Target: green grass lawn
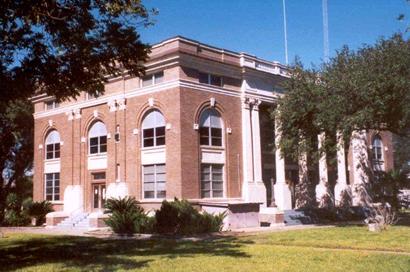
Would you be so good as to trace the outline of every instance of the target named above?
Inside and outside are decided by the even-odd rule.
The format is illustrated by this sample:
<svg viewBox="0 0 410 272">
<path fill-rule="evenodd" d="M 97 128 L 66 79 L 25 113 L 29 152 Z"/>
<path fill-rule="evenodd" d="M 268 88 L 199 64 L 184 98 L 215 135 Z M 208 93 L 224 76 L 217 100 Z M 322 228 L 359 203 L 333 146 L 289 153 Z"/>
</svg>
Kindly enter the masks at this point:
<svg viewBox="0 0 410 272">
<path fill-rule="evenodd" d="M 54 271 L 58 270 L 75 271 L 108 271 L 117 270 L 164 271 L 317 271 L 325 272 L 330 271 L 410 271 L 410 227 L 395 226 L 382 233 L 372 233 L 367 231 L 366 227 L 341 227 L 303 230 L 231 237 L 222 237 L 199 242 L 177 241 L 171 239 L 142 241 L 132 240 L 113 240 L 78 237 L 19 234 L 10 234 L 5 238 L 0 238 L 0 270 L 9 271 L 23 270 L 28 271 Z"/>
</svg>

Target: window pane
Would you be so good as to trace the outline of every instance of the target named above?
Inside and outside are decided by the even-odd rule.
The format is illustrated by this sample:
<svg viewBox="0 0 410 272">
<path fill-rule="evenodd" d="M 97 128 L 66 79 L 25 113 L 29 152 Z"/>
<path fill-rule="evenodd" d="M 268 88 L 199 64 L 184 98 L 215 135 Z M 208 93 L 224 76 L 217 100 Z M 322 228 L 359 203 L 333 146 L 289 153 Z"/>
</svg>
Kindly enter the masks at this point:
<svg viewBox="0 0 410 272">
<path fill-rule="evenodd" d="M 146 174 L 150 173 L 154 173 L 154 170 L 155 166 L 153 165 L 148 165 L 143 167 L 144 169 L 144 173 Z"/>
<path fill-rule="evenodd" d="M 159 137 L 161 138 L 157 138 L 156 141 L 156 146 L 161 146 L 165 145 L 165 137 Z"/>
<path fill-rule="evenodd" d="M 150 138 L 154 137 L 154 129 L 152 128 L 148 129 L 144 129 L 143 132 L 143 138 Z"/>
<path fill-rule="evenodd" d="M 58 194 L 57 193 L 54 197 L 55 202 L 56 201 L 59 201 L 60 199 L 60 195 Z"/>
<path fill-rule="evenodd" d="M 46 159 L 53 159 L 54 158 L 52 150 L 51 152 L 47 152 L 46 155 Z"/>
<path fill-rule="evenodd" d="M 203 198 L 209 198 L 210 196 L 210 191 L 202 191 L 201 196 Z"/>
<path fill-rule="evenodd" d="M 99 138 L 101 146 L 102 145 L 107 143 L 107 136 L 100 136 Z"/>
<path fill-rule="evenodd" d="M 52 195 L 46 195 L 46 200 L 51 201 L 52 201 Z"/>
<path fill-rule="evenodd" d="M 215 191 L 216 190 L 223 190 L 223 183 L 221 182 L 213 182 L 213 186 L 212 187 L 214 188 L 211 188 Z"/>
<path fill-rule="evenodd" d="M 211 136 L 214 137 L 221 138 L 222 136 L 222 129 L 220 128 L 211 128 Z"/>
<path fill-rule="evenodd" d="M 47 145 L 46 146 L 46 152 L 52 152 L 53 150 L 54 145 L 53 144 L 49 144 Z"/>
<path fill-rule="evenodd" d="M 93 180 L 102 180 L 106 178 L 106 173 L 104 172 L 98 172 L 100 173 L 95 173 L 91 174 L 93 175 Z"/>
<path fill-rule="evenodd" d="M 202 182 L 201 187 L 202 190 L 210 190 L 211 186 L 209 185 L 212 184 L 208 181 L 209 182 Z"/>
<path fill-rule="evenodd" d="M 60 151 L 60 143 L 55 143 L 54 146 L 54 150 L 56 151 Z"/>
<path fill-rule="evenodd" d="M 155 187 L 155 183 L 153 182 L 145 182 L 144 185 L 144 191 L 154 191 Z"/>
<path fill-rule="evenodd" d="M 209 145 L 209 137 L 205 136 L 201 136 L 200 141 L 200 145 Z"/>
<path fill-rule="evenodd" d="M 144 191 L 144 198 L 154 198 L 154 191 Z"/>
<path fill-rule="evenodd" d="M 107 152 L 107 145 L 105 144 L 101 144 L 100 147 L 100 153 L 104 153 Z"/>
<path fill-rule="evenodd" d="M 152 85 L 152 75 L 148 75 L 142 78 L 142 85 L 143 87 Z"/>
<path fill-rule="evenodd" d="M 144 174 L 144 182 L 154 182 L 155 180 L 155 175 L 153 174 Z"/>
<path fill-rule="evenodd" d="M 156 137 L 166 136 L 165 135 L 165 127 L 163 126 L 161 127 L 157 127 L 156 130 Z"/>
<path fill-rule="evenodd" d="M 157 191 L 157 198 L 165 198 L 166 196 L 166 191 Z"/>
<path fill-rule="evenodd" d="M 60 158 L 60 151 L 56 151 L 54 155 L 54 158 Z"/>
<path fill-rule="evenodd" d="M 154 139 L 152 138 L 148 138 L 150 139 L 144 139 L 144 143 L 143 146 L 145 147 L 149 147 L 154 146 Z"/>
<path fill-rule="evenodd" d="M 98 146 L 90 146 L 90 154 L 94 154 L 98 153 Z"/>
<path fill-rule="evenodd" d="M 208 79 L 208 74 L 199 72 L 198 79 L 199 79 L 199 83 L 209 84 Z"/>
<path fill-rule="evenodd" d="M 161 72 L 154 74 L 155 85 L 156 84 L 163 82 L 163 78 L 164 74 L 163 72 Z"/>
<path fill-rule="evenodd" d="M 222 78 L 220 76 L 212 75 L 211 76 L 211 80 L 210 84 L 213 85 L 218 86 L 222 86 Z"/>
<path fill-rule="evenodd" d="M 222 139 L 220 138 L 212 138 L 212 146 L 222 146 Z"/>
<path fill-rule="evenodd" d="M 90 138 L 90 146 L 94 146 L 98 145 L 98 137 L 92 137 L 94 138 Z"/>
<path fill-rule="evenodd" d="M 165 182 L 161 182 L 157 183 L 157 190 L 160 191 L 165 191 L 166 187 L 166 186 Z"/>
<path fill-rule="evenodd" d="M 213 191 L 213 197 L 223 197 L 223 191 Z"/>
<path fill-rule="evenodd" d="M 156 167 L 156 172 L 159 173 L 165 173 L 165 164 L 157 164 Z"/>
</svg>

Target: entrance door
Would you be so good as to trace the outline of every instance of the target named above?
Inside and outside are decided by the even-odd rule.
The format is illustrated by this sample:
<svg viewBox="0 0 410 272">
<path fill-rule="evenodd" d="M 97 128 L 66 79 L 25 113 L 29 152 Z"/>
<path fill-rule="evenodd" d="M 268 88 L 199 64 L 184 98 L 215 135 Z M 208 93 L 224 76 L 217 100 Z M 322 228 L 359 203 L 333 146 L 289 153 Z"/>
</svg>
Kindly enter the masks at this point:
<svg viewBox="0 0 410 272">
<path fill-rule="evenodd" d="M 93 209 L 95 209 L 99 210 L 104 208 L 105 201 L 106 195 L 106 188 L 105 184 L 93 184 Z"/>
</svg>

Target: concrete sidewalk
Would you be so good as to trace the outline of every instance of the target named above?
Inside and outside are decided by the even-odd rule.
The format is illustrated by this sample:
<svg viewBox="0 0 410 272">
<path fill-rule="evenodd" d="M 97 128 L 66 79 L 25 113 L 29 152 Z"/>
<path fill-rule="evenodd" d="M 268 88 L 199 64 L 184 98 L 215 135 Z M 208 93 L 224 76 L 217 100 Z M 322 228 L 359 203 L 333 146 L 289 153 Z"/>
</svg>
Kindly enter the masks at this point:
<svg viewBox="0 0 410 272">
<path fill-rule="evenodd" d="M 15 233 L 43 234 L 46 235 L 59 235 L 78 236 L 102 238 L 119 238 L 109 228 L 89 229 L 90 230 L 70 228 L 65 229 L 46 227 L 0 227 L 0 232 L 4 235 Z M 332 225 L 294 225 L 290 226 L 280 225 L 269 227 L 262 227 L 244 228 L 204 235 L 198 235 L 194 237 L 208 236 L 212 235 L 219 236 L 230 236 L 253 235 L 261 233 L 278 232 L 298 230 L 322 228 L 326 228 L 335 227 Z M 158 238 L 158 235 L 146 234 L 139 234 L 130 238 L 144 239 L 148 239 L 152 237 Z M 174 237 L 179 239 L 182 237 Z M 167 237 L 171 239 L 171 236 Z"/>
</svg>

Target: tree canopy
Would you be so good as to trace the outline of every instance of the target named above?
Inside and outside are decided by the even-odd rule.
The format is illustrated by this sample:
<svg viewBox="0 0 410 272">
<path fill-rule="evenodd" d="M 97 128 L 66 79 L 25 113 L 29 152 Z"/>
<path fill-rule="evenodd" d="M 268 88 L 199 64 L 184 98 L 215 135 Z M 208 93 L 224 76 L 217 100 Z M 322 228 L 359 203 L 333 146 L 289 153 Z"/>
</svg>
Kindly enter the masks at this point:
<svg viewBox="0 0 410 272">
<path fill-rule="evenodd" d="M 109 78 L 127 73 L 136 76 L 144 74 L 144 64 L 150 50 L 148 44 L 141 42 L 137 28 L 148 26 L 153 23 L 152 18 L 157 12 L 146 8 L 139 0 L 93 0 L 89 1 L 73 0 L 59 0 L 25 1 L 5 0 L 0 3 L 0 91 L 1 95 L 0 108 L 0 197 L 0 225 L 3 219 L 6 196 L 13 191 L 19 193 L 20 199 L 26 194 L 25 189 L 30 182 L 33 154 L 33 108 L 29 99 L 39 93 L 44 93 L 62 100 L 78 96 L 82 90 L 92 94 L 104 93 L 104 84 Z"/>
<path fill-rule="evenodd" d="M 400 34 L 396 34 L 390 38 L 378 40 L 375 45 L 366 45 L 356 51 L 351 50 L 346 46 L 336 53 L 335 57 L 318 69 L 305 69 L 298 61 L 292 68 L 291 77 L 286 84 L 287 93 L 279 101 L 278 114 L 281 124 L 280 129 L 283 135 L 280 144 L 283 152 L 296 158 L 300 151 L 314 152 L 317 148 L 317 135 L 322 132 L 327 133 L 326 142 L 323 149 L 328 150 L 336 147 L 335 135 L 337 130 L 342 132 L 346 141 L 354 130 L 385 130 L 400 135 L 407 135 L 410 124 L 410 41 Z M 301 137 L 304 138 L 303 146 L 299 145 Z"/>
<path fill-rule="evenodd" d="M 149 45 L 142 42 L 136 28 L 138 26 L 146 26 L 152 23 L 151 18 L 156 11 L 145 8 L 140 0 L 115 0 L 111 1 L 97 0 L 90 1 L 72 0 L 19 1 L 5 0 L 0 4 L 0 35 L 1 39 L 0 50 L 0 90 L 3 100 L 10 100 L 26 98 L 37 92 L 44 92 L 59 99 L 77 96 L 82 90 L 93 94 L 102 93 L 107 76 L 116 76 L 125 70 L 134 75 L 140 75 L 144 73 L 143 63 L 146 59 L 149 52 Z"/>
</svg>

